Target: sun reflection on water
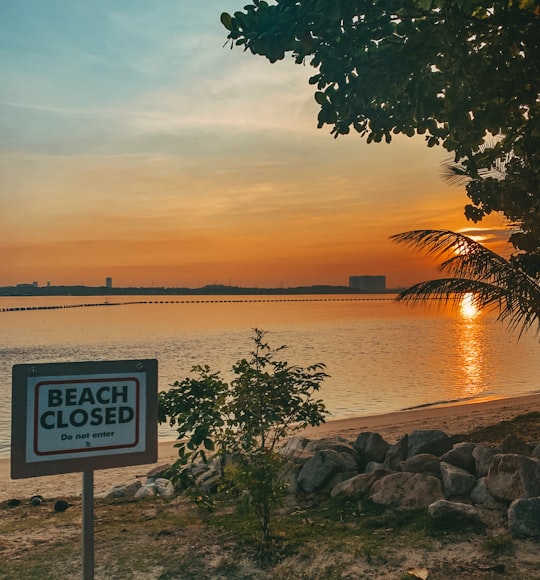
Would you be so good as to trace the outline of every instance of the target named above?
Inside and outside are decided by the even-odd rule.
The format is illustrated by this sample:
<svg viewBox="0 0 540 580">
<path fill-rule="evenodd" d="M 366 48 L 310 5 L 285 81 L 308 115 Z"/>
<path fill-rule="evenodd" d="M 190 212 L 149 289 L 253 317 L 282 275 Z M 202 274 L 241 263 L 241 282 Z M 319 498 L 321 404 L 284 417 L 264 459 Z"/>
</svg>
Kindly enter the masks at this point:
<svg viewBox="0 0 540 580">
<path fill-rule="evenodd" d="M 476 306 L 473 294 L 466 294 L 461 301 L 457 328 L 458 336 L 457 344 L 458 366 L 462 376 L 460 398 L 469 398 L 479 394 L 486 389 L 486 378 L 484 354 L 484 342 L 482 334 L 485 327 L 480 322 L 481 311 Z"/>
</svg>

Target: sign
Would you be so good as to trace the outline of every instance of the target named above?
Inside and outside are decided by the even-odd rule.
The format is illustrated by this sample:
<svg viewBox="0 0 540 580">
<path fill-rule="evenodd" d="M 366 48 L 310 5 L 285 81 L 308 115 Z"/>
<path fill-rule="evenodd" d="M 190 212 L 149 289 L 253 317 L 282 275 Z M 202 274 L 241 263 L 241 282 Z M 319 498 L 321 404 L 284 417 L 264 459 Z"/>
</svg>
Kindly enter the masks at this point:
<svg viewBox="0 0 540 580">
<path fill-rule="evenodd" d="M 157 360 L 130 360 L 119 361 L 33 364 L 14 365 L 13 369 L 12 402 L 12 443 L 11 464 L 12 478 L 20 478 L 157 462 Z"/>
</svg>

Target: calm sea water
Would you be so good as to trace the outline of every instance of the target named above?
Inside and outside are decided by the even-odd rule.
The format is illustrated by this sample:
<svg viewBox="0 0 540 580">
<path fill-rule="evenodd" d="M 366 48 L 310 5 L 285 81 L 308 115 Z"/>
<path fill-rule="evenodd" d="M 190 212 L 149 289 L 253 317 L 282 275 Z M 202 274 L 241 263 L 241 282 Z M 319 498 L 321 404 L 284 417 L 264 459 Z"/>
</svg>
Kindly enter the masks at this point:
<svg viewBox="0 0 540 580">
<path fill-rule="evenodd" d="M 540 391 L 540 344 L 532 333 L 519 339 L 491 316 L 459 310 L 455 312 L 422 307 L 412 308 L 395 302 L 392 296 L 365 297 L 313 296 L 277 297 L 190 297 L 122 296 L 105 299 L 101 297 L 0 297 L 0 393 L 3 403 L 0 407 L 0 455 L 7 456 L 10 447 L 11 371 L 13 364 L 30 363 L 158 358 L 160 391 L 187 376 L 195 364 L 208 364 L 228 377 L 228 371 L 237 359 L 248 356 L 252 346 L 252 328 L 268 330 L 268 341 L 274 346 L 288 345 L 282 358 L 293 364 L 307 365 L 317 362 L 324 362 L 331 377 L 323 384 L 321 395 L 331 413 L 330 419 L 382 413 L 418 406 L 465 399 L 523 395 Z M 1 311 L 6 308 L 54 306 L 72 306 L 82 304 L 102 304 L 95 307 Z M 163 426 L 159 433 L 162 438 L 174 436 Z"/>
</svg>

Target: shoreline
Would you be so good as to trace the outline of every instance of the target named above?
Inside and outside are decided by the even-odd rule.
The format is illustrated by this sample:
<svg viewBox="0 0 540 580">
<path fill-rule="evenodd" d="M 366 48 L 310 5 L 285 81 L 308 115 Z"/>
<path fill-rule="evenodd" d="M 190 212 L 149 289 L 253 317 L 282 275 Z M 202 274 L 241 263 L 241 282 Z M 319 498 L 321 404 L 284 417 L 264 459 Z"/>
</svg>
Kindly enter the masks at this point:
<svg viewBox="0 0 540 580">
<path fill-rule="evenodd" d="M 517 416 L 540 410 L 540 393 L 516 397 L 492 399 L 483 401 L 471 400 L 437 406 L 430 406 L 376 415 L 330 420 L 317 427 L 309 427 L 297 434 L 312 439 L 341 436 L 347 439 L 354 439 L 361 431 L 376 431 L 389 442 L 393 443 L 406 434 L 419 429 L 440 429 L 451 435 L 469 432 L 488 425 L 510 420 Z M 82 491 L 82 473 L 72 473 L 14 480 L 10 478 L 10 458 L 0 458 L 0 501 L 15 498 L 27 500 L 34 495 L 42 495 L 45 499 L 64 497 L 80 496 Z M 158 459 L 157 463 L 99 470 L 94 472 L 95 495 L 109 491 L 113 486 L 131 482 L 136 479 L 144 480 L 148 471 L 154 467 L 174 462 L 177 456 L 174 440 L 158 442 Z"/>
</svg>

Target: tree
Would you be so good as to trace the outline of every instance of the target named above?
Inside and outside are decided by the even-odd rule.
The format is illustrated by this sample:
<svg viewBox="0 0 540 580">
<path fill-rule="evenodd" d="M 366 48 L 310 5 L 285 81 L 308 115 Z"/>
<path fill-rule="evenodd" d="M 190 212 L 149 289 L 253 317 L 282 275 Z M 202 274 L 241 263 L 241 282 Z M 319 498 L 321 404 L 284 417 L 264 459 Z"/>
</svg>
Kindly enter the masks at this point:
<svg viewBox="0 0 540 580">
<path fill-rule="evenodd" d="M 323 423 L 327 412 L 322 401 L 312 397 L 326 376 L 324 364 L 318 363 L 305 368 L 276 359 L 276 355 L 283 350 L 284 345 L 273 350 L 265 340 L 265 332 L 255 328 L 253 340 L 255 347 L 249 359 L 241 359 L 232 366 L 233 378 L 229 384 L 207 366 L 194 367 L 199 378 L 190 377 L 175 383 L 170 390 L 160 393 L 159 404 L 159 420 L 178 427 L 179 468 L 184 467 L 199 457 L 207 461 L 207 452 L 215 453 L 221 457 L 225 475 L 237 490 L 247 491 L 262 534 L 262 547 L 266 545 L 271 536 L 270 528 L 272 512 L 283 496 L 285 489 L 283 480 L 285 457 L 278 452 L 279 444 L 298 430 Z M 229 465 L 225 458 L 233 459 Z"/>
<path fill-rule="evenodd" d="M 509 239 L 517 250 L 514 260 L 533 277 L 540 272 L 540 12 L 540 0 L 277 0 L 272 4 L 259 0 L 254 0 L 241 11 L 220 16 L 231 43 L 275 62 L 290 54 L 298 64 L 309 63 L 316 71 L 309 82 L 316 87 L 314 97 L 319 106 L 318 126 L 331 125 L 333 136 L 348 134 L 352 128 L 370 142 L 391 141 L 395 134 L 424 135 L 428 146 L 442 145 L 463 167 L 468 177 L 467 192 L 470 202 L 465 209 L 466 217 L 476 222 L 492 212 L 502 212 L 517 228 Z M 494 177 L 488 173 L 501 161 L 506 165 L 505 177 Z M 484 147 L 488 136 L 495 137 L 491 147 Z"/>
<path fill-rule="evenodd" d="M 537 334 L 540 334 L 540 287 L 536 280 L 514 264 L 479 243 L 464 235 L 446 230 L 418 230 L 406 232 L 392 236 L 392 240 L 410 247 L 422 249 L 431 255 L 446 257 L 440 266 L 440 270 L 450 276 L 416 284 L 400 293 L 398 299 L 412 304 L 432 299 L 454 302 L 460 301 L 464 295 L 470 295 L 475 305 L 481 309 L 492 309 L 497 311 L 499 320 L 506 321 L 511 329 L 519 329 L 520 334 L 535 324 Z"/>
</svg>

